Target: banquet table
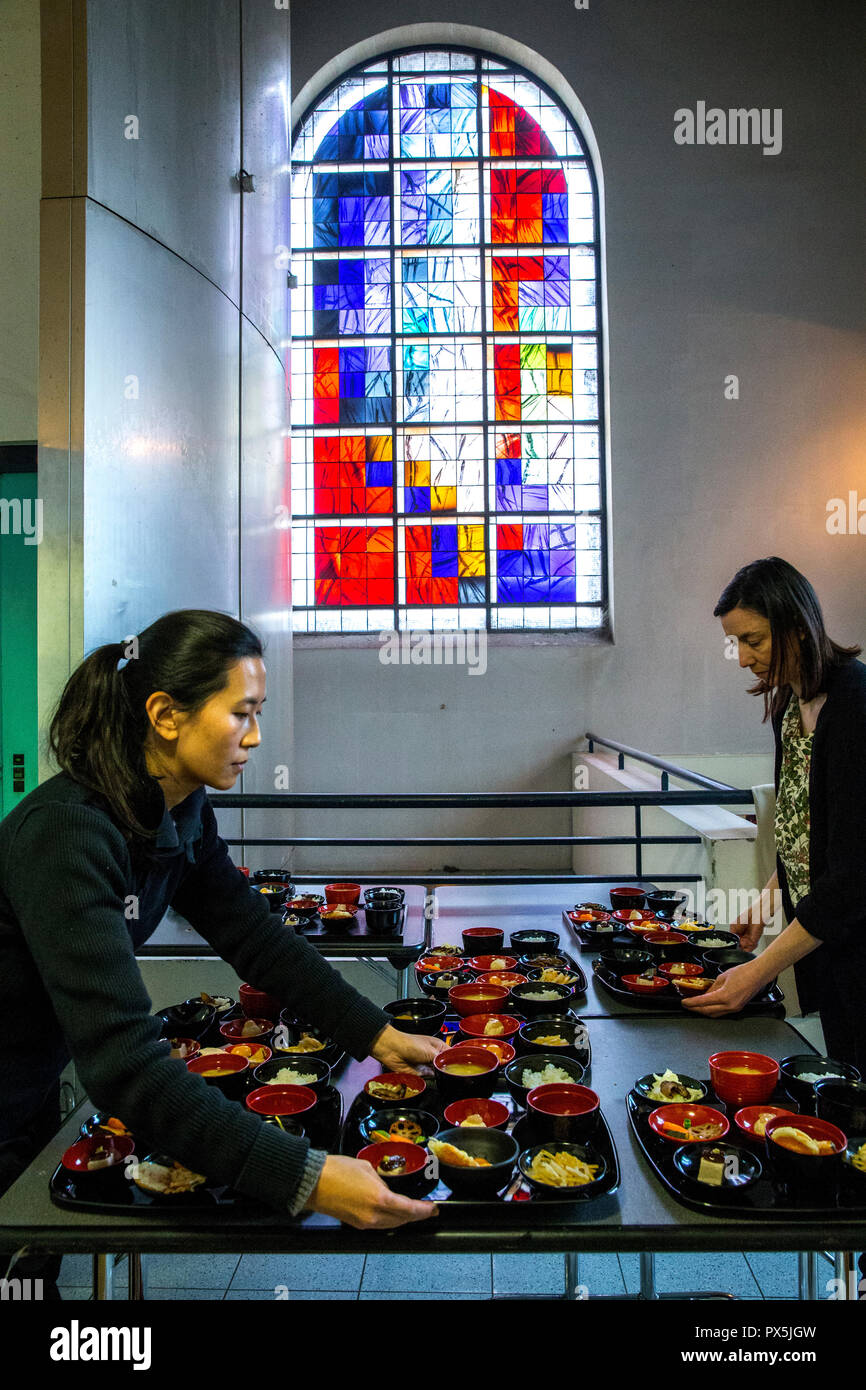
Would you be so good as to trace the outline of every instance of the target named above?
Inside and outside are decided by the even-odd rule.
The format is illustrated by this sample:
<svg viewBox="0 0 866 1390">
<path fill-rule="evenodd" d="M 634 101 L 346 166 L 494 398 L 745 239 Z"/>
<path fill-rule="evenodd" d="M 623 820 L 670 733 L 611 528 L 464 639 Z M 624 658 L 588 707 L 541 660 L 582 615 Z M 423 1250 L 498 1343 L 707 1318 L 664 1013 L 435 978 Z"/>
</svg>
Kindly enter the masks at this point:
<svg viewBox="0 0 866 1390">
<path fill-rule="evenodd" d="M 651 1170 L 630 1128 L 624 1099 L 638 1076 L 667 1067 L 706 1077 L 708 1055 L 722 1048 L 740 1047 L 781 1057 L 814 1050 L 789 1022 L 770 1017 L 702 1018 L 688 1012 L 668 1017 L 618 1004 L 592 983 L 591 953 L 581 952 L 562 921 L 561 910 L 574 900 L 574 885 L 552 884 L 439 887 L 431 934 L 433 943 L 451 940 L 467 925 L 503 924 L 507 939 L 511 930 L 546 927 L 562 930 L 562 944 L 578 958 L 589 979 L 586 999 L 577 1001 L 576 1010 L 588 1025 L 593 1062 L 586 1081 L 600 1096 L 602 1110 L 616 1146 L 621 1176 L 617 1191 L 582 1203 L 518 1202 L 454 1212 L 388 1231 L 360 1231 L 313 1212 L 295 1221 L 255 1205 L 182 1213 L 177 1211 L 97 1213 L 58 1207 L 49 1197 L 49 1178 L 93 1106 L 85 1100 L 0 1201 L 0 1251 L 10 1254 L 23 1248 L 104 1255 L 109 1252 L 276 1253 L 565 1253 L 567 1265 L 577 1252 L 617 1252 L 798 1251 L 858 1251 L 866 1247 L 866 1225 L 843 1212 L 793 1218 L 784 1211 L 748 1216 L 693 1211 L 668 1194 Z M 379 1065 L 369 1059 L 344 1065 L 333 1079 L 343 1095 L 344 1110 Z"/>
<path fill-rule="evenodd" d="M 793 1220 L 785 1213 L 749 1218 L 691 1211 L 666 1193 L 650 1170 L 631 1132 L 624 1100 L 636 1077 L 669 1065 L 697 1076 L 707 1074 L 706 1057 L 721 1046 L 743 1046 L 778 1057 L 809 1048 L 788 1022 L 761 1018 L 730 1022 L 691 1018 L 685 1019 L 610 1018 L 589 1020 L 592 1066 L 588 1081 L 597 1092 L 617 1149 L 622 1178 L 617 1192 L 582 1204 L 537 1202 L 500 1204 L 490 1214 L 467 1216 L 465 1224 L 435 1219 L 387 1231 L 358 1231 L 316 1213 L 294 1222 L 264 1209 L 105 1214 L 63 1209 L 52 1203 L 47 1182 L 92 1107 L 85 1101 L 0 1201 L 0 1251 L 11 1253 L 23 1247 L 68 1252 L 147 1251 L 213 1253 L 339 1253 L 623 1251 L 859 1250 L 865 1246 L 866 1226 L 843 1214 Z M 370 1060 L 349 1063 L 336 1080 L 347 1104 L 379 1066 Z"/>
<path fill-rule="evenodd" d="M 429 923 L 427 911 L 427 893 L 423 884 L 403 884 L 405 892 L 405 919 L 400 937 L 353 937 L 352 932 L 321 934 L 311 937 L 299 929 L 327 958 L 337 960 L 384 960 L 397 971 L 399 992 L 405 995 L 409 986 L 409 970 L 429 941 Z M 217 958 L 217 953 L 209 942 L 178 914 L 169 911 L 154 933 L 136 953 L 141 958 L 169 958 L 200 959 Z M 324 884 L 313 881 L 297 885 L 297 893 L 324 893 Z"/>
</svg>

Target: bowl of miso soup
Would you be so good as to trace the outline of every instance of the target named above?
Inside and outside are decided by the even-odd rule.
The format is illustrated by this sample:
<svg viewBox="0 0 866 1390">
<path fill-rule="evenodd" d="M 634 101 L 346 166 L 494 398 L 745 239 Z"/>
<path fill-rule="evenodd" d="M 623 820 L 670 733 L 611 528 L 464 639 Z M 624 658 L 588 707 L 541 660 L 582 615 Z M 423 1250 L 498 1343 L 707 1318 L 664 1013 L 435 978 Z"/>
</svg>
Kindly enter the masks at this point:
<svg viewBox="0 0 866 1390">
<path fill-rule="evenodd" d="M 433 1062 L 438 1086 L 444 1098 L 450 1101 L 474 1096 L 489 1097 L 494 1088 L 499 1061 L 498 1055 L 481 1047 L 469 1044 L 458 1044 L 437 1054 Z"/>
</svg>

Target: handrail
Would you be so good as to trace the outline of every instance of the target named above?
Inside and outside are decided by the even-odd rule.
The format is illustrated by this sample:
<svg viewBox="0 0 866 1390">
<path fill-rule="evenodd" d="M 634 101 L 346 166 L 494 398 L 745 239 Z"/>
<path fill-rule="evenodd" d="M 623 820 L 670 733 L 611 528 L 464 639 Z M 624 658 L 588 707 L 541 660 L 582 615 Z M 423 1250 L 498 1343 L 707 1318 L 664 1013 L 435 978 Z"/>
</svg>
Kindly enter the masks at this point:
<svg viewBox="0 0 866 1390">
<path fill-rule="evenodd" d="M 208 796 L 212 806 L 222 808 L 271 809 L 385 809 L 521 807 L 644 806 L 666 806 L 717 805 L 719 800 L 717 789 L 693 792 L 680 790 L 601 792 L 577 791 L 526 793 L 357 794 L 335 793 L 216 793 Z M 731 789 L 715 784 L 727 794 L 723 798 L 727 804 L 752 804 L 752 791 L 744 789 Z"/>
<path fill-rule="evenodd" d="M 627 756 L 655 767 L 666 773 L 708 789 L 727 792 L 738 791 L 732 786 L 696 773 L 672 763 L 623 744 L 599 737 L 588 731 L 585 735 L 590 745 L 588 752 L 593 752 L 593 744 L 597 743 L 604 747 L 612 749 L 620 755 L 619 768 L 623 767 L 623 756 Z M 725 797 L 726 801 L 731 802 L 736 799 Z M 749 792 L 749 800 L 753 799 Z"/>
<path fill-rule="evenodd" d="M 506 849 L 512 846 L 578 846 L 645 845 L 700 844 L 700 836 L 614 836 L 482 837 L 462 836 L 458 837 L 412 838 L 329 837 L 255 838 L 246 835 L 234 841 L 225 836 L 221 837 L 228 843 L 243 843 L 247 845 L 289 845 L 297 847 L 323 847 L 348 845 L 353 847 L 474 846 L 496 847 Z"/>
</svg>

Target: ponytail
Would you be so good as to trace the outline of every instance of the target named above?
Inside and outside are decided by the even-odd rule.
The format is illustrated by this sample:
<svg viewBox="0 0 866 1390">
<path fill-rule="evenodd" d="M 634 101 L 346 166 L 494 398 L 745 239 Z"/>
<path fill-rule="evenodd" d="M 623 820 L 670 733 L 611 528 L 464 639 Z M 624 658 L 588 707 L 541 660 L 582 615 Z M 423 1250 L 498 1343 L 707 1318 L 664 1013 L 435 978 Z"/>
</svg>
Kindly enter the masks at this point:
<svg viewBox="0 0 866 1390">
<path fill-rule="evenodd" d="M 136 637 L 94 649 L 69 677 L 49 726 L 48 744 L 59 768 L 103 800 L 133 850 L 144 850 L 155 837 L 166 807 L 159 781 L 149 773 L 144 752 L 151 723 L 144 705 L 151 694 L 161 690 L 169 693 L 178 709 L 192 714 L 227 684 L 229 668 L 245 657 L 262 657 L 262 643 L 252 630 L 228 615 L 207 610 L 180 610 L 163 616 Z M 118 661 L 128 655 L 127 664 L 119 670 Z"/>
</svg>

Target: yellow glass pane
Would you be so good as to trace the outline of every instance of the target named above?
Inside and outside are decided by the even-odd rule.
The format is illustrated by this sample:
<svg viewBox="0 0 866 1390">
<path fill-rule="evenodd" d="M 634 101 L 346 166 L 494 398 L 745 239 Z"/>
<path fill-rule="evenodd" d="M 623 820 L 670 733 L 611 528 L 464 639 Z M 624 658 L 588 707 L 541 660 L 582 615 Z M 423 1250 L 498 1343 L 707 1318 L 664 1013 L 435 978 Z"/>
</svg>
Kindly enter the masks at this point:
<svg viewBox="0 0 866 1390">
<path fill-rule="evenodd" d="M 483 577 L 485 570 L 485 556 L 483 551 L 460 551 L 458 558 L 458 577 Z"/>
<path fill-rule="evenodd" d="M 484 551 L 484 529 L 482 525 L 458 525 L 458 551 Z"/>
<path fill-rule="evenodd" d="M 451 511 L 456 510 L 457 502 L 457 488 L 450 487 L 435 487 L 431 489 L 431 511 Z"/>
</svg>

